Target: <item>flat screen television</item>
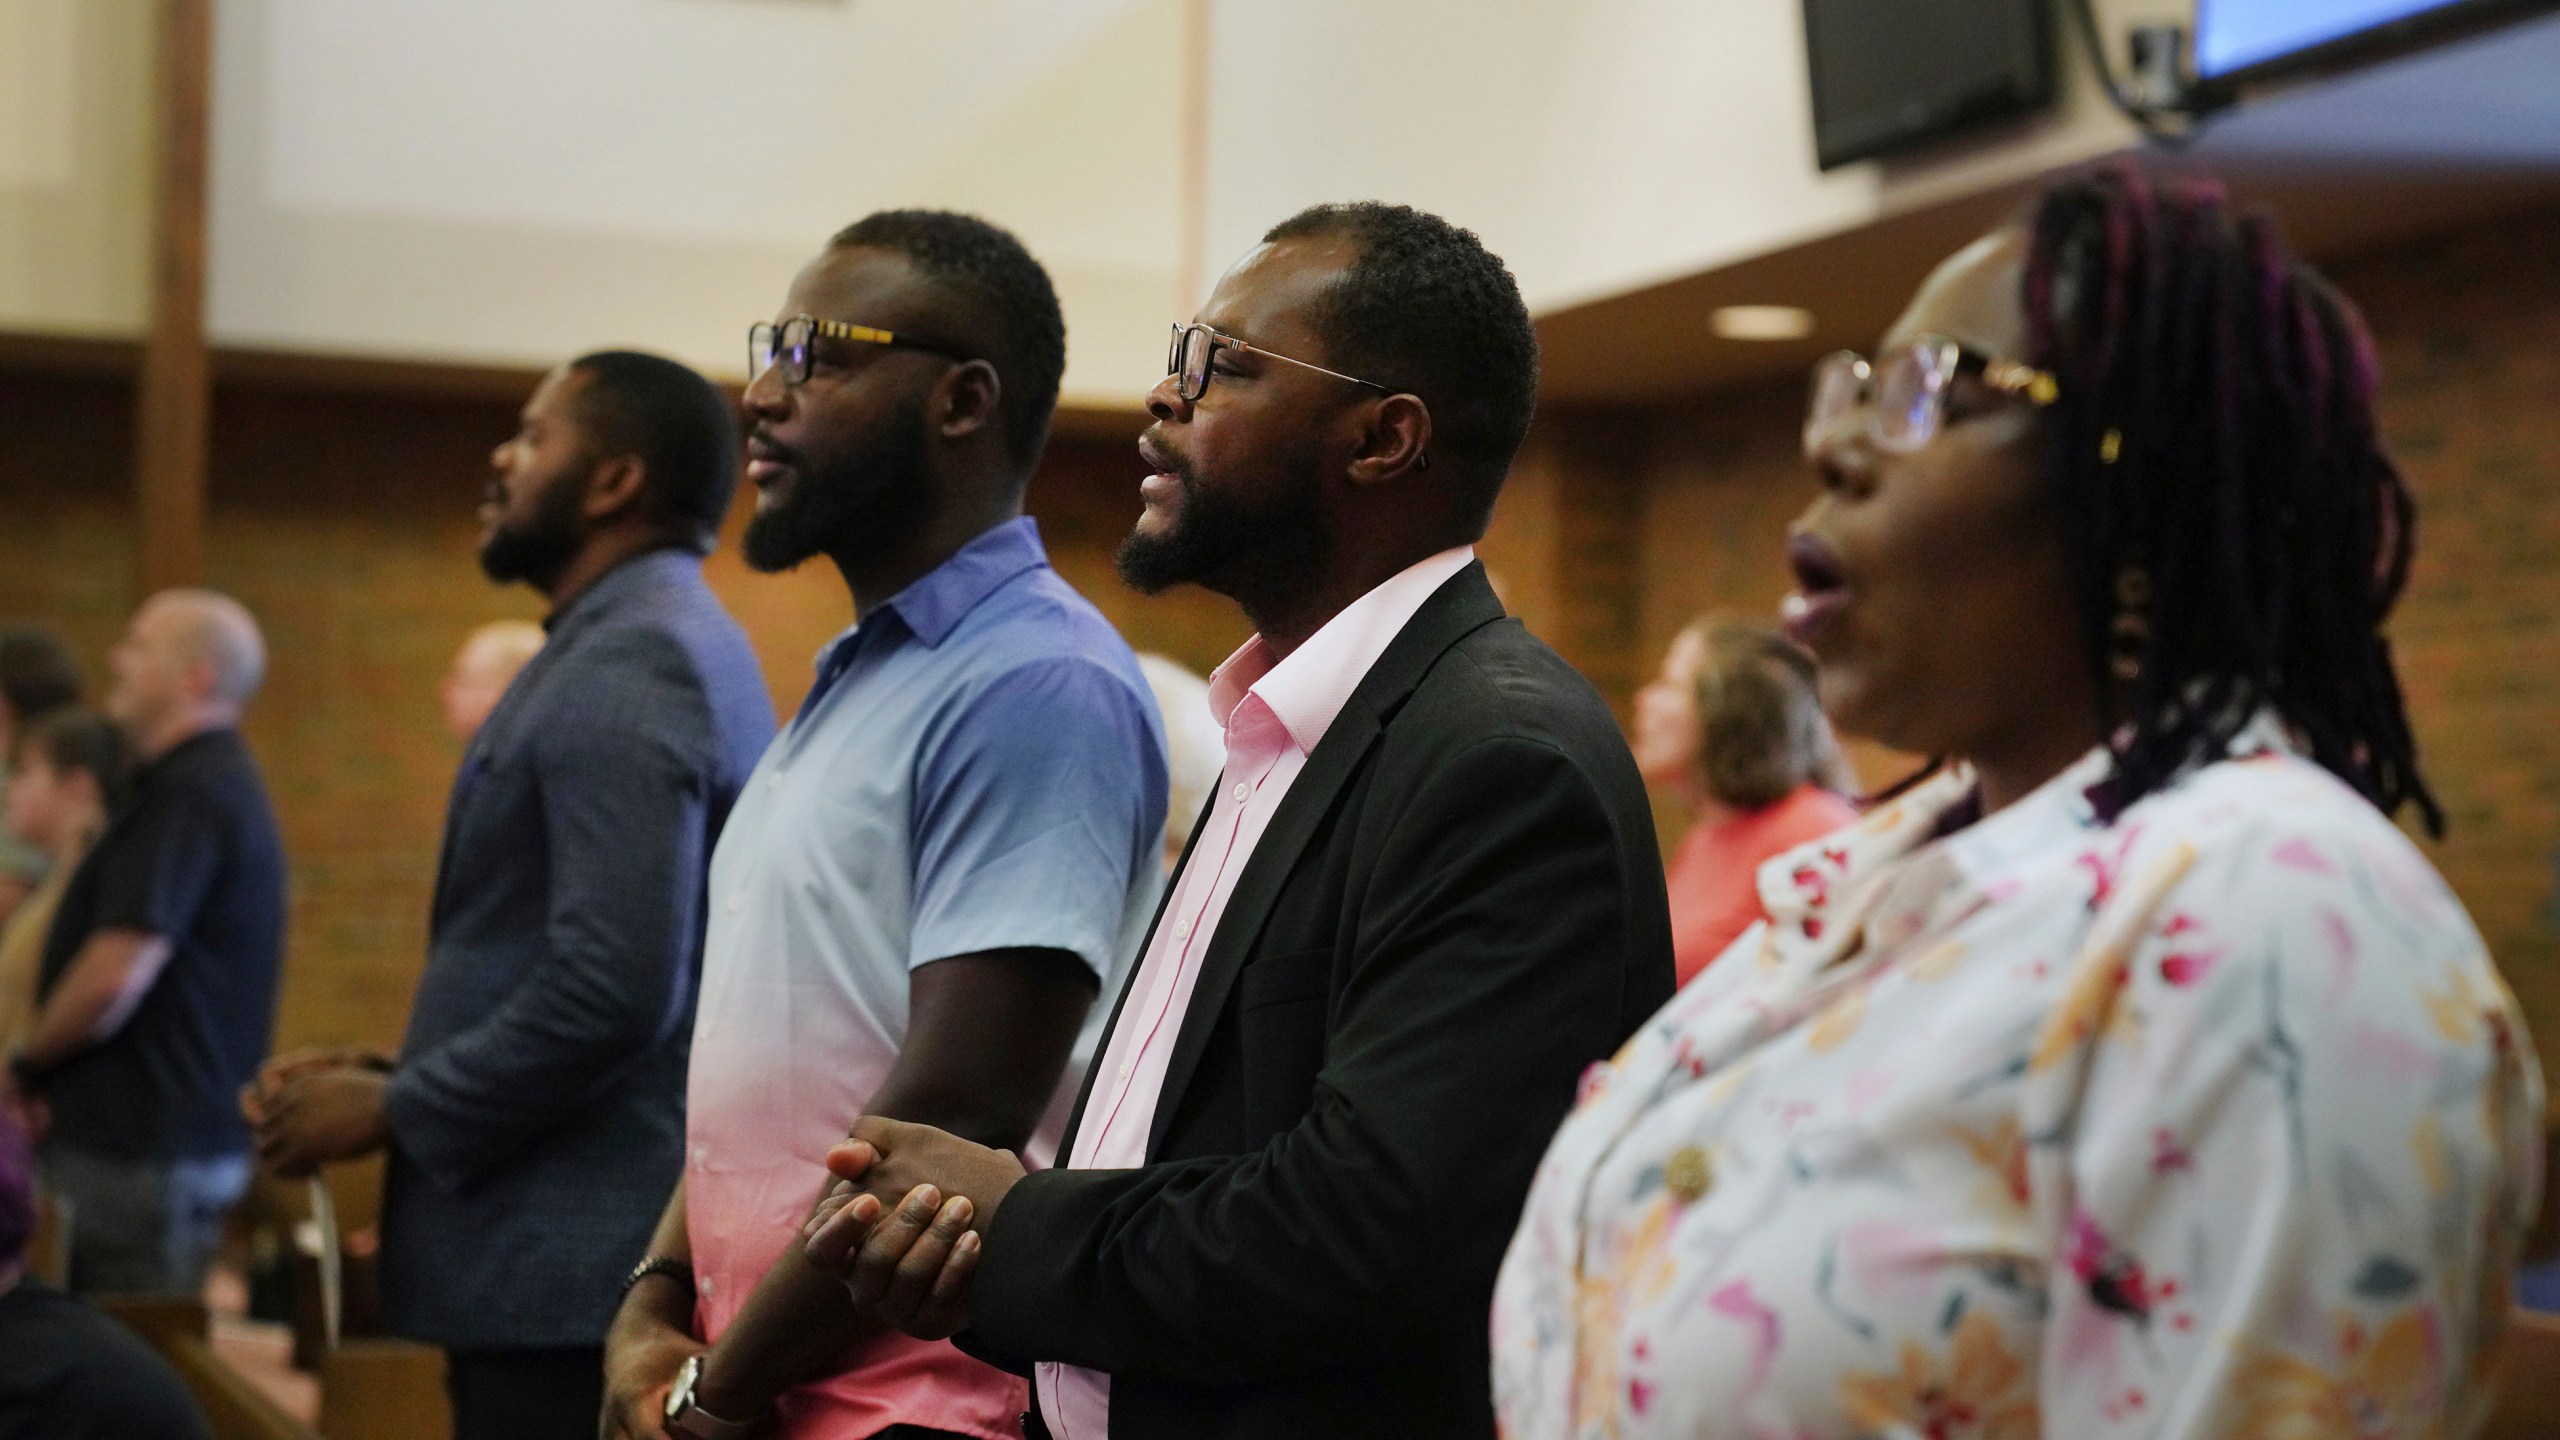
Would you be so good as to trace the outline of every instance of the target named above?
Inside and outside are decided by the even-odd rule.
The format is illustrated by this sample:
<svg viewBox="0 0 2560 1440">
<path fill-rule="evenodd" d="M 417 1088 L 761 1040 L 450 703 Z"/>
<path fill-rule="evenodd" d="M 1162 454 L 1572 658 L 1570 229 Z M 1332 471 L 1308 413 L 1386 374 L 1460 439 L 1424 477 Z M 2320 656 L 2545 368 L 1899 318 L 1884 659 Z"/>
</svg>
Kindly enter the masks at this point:
<svg viewBox="0 0 2560 1440">
<path fill-rule="evenodd" d="M 2222 89 L 2293 70 L 2319 67 L 2422 42 L 2438 35 L 2515 13 L 2550 7 L 2549 0 L 2197 0 L 2193 49 L 2196 78 L 2209 89 Z"/>
<path fill-rule="evenodd" d="M 1900 151 L 1976 124 L 2029 111 L 2049 102 L 2055 85 L 2053 49 L 2046 0 L 1803 0 L 1818 163 L 1824 169 Z"/>
</svg>

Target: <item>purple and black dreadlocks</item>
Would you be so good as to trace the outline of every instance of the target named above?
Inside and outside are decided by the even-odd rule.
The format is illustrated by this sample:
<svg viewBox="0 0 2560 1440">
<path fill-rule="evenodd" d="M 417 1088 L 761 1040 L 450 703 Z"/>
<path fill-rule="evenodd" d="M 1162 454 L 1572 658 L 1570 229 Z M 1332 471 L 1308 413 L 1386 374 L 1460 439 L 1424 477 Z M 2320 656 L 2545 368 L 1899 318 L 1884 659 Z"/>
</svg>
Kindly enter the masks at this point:
<svg viewBox="0 0 2560 1440">
<path fill-rule="evenodd" d="M 2442 833 L 2442 812 L 2422 779 L 2383 625 L 2408 576 L 2415 524 L 2413 500 L 2377 434 L 2375 349 L 2353 305 L 2291 254 L 2267 216 L 2238 212 L 2218 184 L 2150 179 L 2132 165 L 2114 165 L 2054 185 L 2032 208 L 2025 294 L 2033 360 L 2059 378 L 2060 398 L 2047 412 L 2051 479 L 2103 711 L 2118 730 L 2109 808 L 2131 805 L 2194 761 L 2218 757 L 2260 706 L 2272 706 L 2308 740 L 2312 757 L 2389 813 L 2414 802 L 2431 833 Z M 2127 684 L 2110 670 L 2128 642 L 2120 631 L 2127 567 L 2139 568 L 2138 675 Z"/>
</svg>

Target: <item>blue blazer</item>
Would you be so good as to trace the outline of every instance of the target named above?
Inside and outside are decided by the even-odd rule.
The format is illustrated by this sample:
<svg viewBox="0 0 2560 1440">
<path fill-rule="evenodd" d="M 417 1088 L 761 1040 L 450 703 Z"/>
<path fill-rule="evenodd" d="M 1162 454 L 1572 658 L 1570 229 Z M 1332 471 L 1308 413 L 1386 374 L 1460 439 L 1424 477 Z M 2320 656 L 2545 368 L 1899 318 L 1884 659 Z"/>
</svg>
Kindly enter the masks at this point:
<svg viewBox="0 0 2560 1440">
<path fill-rule="evenodd" d="M 703 941 L 708 856 L 734 801 L 775 727 L 768 694 L 746 637 L 706 586 L 695 555 L 662 549 L 620 565 L 553 617 L 548 644 L 520 674 L 467 751 L 451 799 L 432 911 L 429 953 L 386 1103 L 393 1135 L 381 1232 L 385 1318 L 396 1333 L 461 1349 L 600 1344 L 618 1301 L 618 1279 L 641 1255 L 680 1173 L 687 1058 Z"/>
</svg>

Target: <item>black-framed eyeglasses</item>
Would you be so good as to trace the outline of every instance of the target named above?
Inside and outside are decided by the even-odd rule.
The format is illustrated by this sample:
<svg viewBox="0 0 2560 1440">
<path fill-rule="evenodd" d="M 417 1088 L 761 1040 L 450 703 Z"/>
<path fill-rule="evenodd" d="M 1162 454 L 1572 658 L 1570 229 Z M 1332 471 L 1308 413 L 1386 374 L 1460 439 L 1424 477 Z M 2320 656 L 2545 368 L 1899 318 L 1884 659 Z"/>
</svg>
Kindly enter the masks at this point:
<svg viewBox="0 0 2560 1440">
<path fill-rule="evenodd" d="M 1184 401 L 1196 401 L 1204 394 L 1210 382 L 1215 354 L 1222 349 L 1256 354 L 1386 393 L 1394 393 L 1393 388 L 1275 352 L 1221 333 L 1204 324 L 1178 322 L 1173 324 L 1167 374 L 1176 377 L 1178 392 Z"/>
<path fill-rule="evenodd" d="M 1835 424 L 1864 407 L 1871 441 L 1880 449 L 1905 454 L 1928 444 L 1944 428 L 1948 391 L 1959 378 L 1977 378 L 1989 389 L 2043 409 L 2059 398 L 2059 385 L 2051 373 L 2019 361 L 1991 356 L 1943 335 L 1924 335 L 1879 356 L 1874 362 L 1846 349 L 1823 357 L 1814 368 L 1803 438 L 1808 452 Z"/>
<path fill-rule="evenodd" d="M 796 386 L 807 381 L 815 368 L 815 342 L 822 338 L 920 350 L 963 362 L 975 358 L 940 342 L 880 328 L 820 319 L 802 314 L 779 323 L 755 322 L 749 331 L 749 376 L 751 381 L 780 363 L 786 383 Z"/>
</svg>

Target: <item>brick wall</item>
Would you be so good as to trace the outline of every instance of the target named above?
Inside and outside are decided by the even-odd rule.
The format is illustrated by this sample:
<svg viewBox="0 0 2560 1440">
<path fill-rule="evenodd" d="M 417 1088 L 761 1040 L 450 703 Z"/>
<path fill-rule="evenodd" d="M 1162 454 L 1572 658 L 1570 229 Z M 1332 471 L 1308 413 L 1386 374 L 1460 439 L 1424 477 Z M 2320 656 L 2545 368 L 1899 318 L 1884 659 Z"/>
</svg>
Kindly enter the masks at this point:
<svg viewBox="0 0 2560 1440">
<path fill-rule="evenodd" d="M 2420 500 L 2419 552 L 2412 583 L 2391 631 L 2428 774 L 2448 813 L 2449 836 L 2433 853 L 2466 902 L 2531 1015 L 2547 1063 L 2560 1057 L 2560 933 L 2553 925 L 2555 857 L 2560 857 L 2560 282 L 2560 208 L 2481 225 L 2442 243 L 2333 267 L 2341 285 L 2365 307 L 2383 351 L 2385 432 Z"/>
<path fill-rule="evenodd" d="M 279 1043 L 396 1043 L 423 955 L 425 918 L 447 788 L 460 750 L 441 730 L 433 692 L 454 648 L 471 628 L 493 617 L 540 615 L 538 596 L 490 585 L 477 570 L 475 508 L 490 446 L 512 429 L 514 400 L 424 399 L 228 388 L 217 398 L 209 543 L 213 584 L 237 595 L 261 617 L 274 655 L 269 682 L 246 727 L 272 788 L 293 866 L 292 917 Z M 0 589 L 0 618 L 39 618 L 64 629 L 103 679 L 102 658 L 133 602 L 127 488 L 129 392 L 120 380 L 0 375 Z M 1131 594 L 1110 572 L 1110 552 L 1134 516 L 1138 465 L 1126 441 L 1060 439 L 1031 497 L 1062 573 L 1101 605 L 1132 642 L 1206 669 L 1239 643 L 1248 628 L 1225 601 L 1190 589 L 1151 600 Z M 798 703 L 815 649 L 851 619 L 844 588 L 823 562 L 779 578 L 752 574 L 736 559 L 734 541 L 747 504 L 743 495 L 723 548 L 706 569 L 750 633 L 782 714 Z"/>
<path fill-rule="evenodd" d="M 2330 273 L 2364 307 L 2385 355 L 2384 425 L 2421 504 L 2420 552 L 2411 587 L 2391 628 L 2425 765 L 2451 820 L 2450 837 L 2429 849 L 2468 906 L 2525 1004 L 2548 1055 L 2560 1054 L 2560 940 L 2551 918 L 2560 832 L 2560 282 L 2560 209 L 2505 216 L 2423 244 L 2331 264 Z M 1768 615 L 1790 584 L 1779 547 L 1786 525 L 1812 495 L 1797 452 L 1803 388 L 1791 380 L 1657 412 L 1639 544 L 1644 558 L 1640 646 L 1650 665 L 1689 616 L 1712 607 Z M 1902 758 L 1867 749 L 1857 756 L 1870 782 L 1890 777 Z"/>
</svg>

